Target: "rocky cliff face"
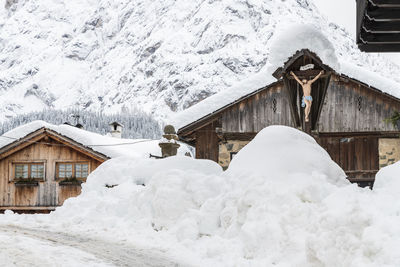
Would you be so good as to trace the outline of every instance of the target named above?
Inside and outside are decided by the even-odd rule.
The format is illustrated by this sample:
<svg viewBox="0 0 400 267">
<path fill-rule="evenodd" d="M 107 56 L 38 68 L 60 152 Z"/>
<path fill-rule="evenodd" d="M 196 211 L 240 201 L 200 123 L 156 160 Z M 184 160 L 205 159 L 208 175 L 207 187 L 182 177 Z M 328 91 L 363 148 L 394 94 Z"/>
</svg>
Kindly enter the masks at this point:
<svg viewBox="0 0 400 267">
<path fill-rule="evenodd" d="M 122 111 L 136 107 L 152 113 L 158 118 L 167 118 L 171 112 L 182 110 L 207 97 L 231 86 L 261 69 L 269 59 L 269 41 L 280 24 L 289 22 L 311 24 L 324 31 L 334 45 L 339 56 L 356 65 L 364 66 L 389 78 L 400 80 L 397 76 L 399 67 L 375 55 L 367 55 L 359 52 L 350 36 L 342 29 L 326 21 L 319 13 L 311 0 L 134 0 L 83 0 L 79 1 L 27 0 L 0 0 L 0 120 L 16 114 L 51 107 L 60 108 L 77 107 L 94 111 L 99 110 L 110 112 Z"/>
</svg>

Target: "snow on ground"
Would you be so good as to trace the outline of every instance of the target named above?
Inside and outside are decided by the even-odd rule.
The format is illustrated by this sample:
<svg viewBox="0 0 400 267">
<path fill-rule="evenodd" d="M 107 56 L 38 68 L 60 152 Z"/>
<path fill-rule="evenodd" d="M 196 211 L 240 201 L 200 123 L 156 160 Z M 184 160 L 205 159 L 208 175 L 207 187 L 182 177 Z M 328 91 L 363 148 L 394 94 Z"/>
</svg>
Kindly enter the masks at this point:
<svg viewBox="0 0 400 267">
<path fill-rule="evenodd" d="M 17 234 L 14 232 L 0 232 L 0 259 L 1 265 L 10 267 L 13 266 L 25 267 L 37 266 L 50 267 L 56 265 L 62 267 L 80 266 L 84 265 L 89 266 L 112 266 L 105 263 L 92 255 L 72 247 L 55 245 L 51 240 L 45 241 L 25 236 L 21 234 Z"/>
<path fill-rule="evenodd" d="M 190 262 L 195 266 L 376 266 L 400 266 L 400 255 L 395 248 L 400 247 L 400 205 L 397 200 L 400 189 L 396 189 L 399 164 L 381 170 L 377 176 L 377 190 L 362 189 L 347 181 L 343 171 L 311 137 L 295 129 L 283 126 L 273 126 L 263 129 L 234 159 L 226 173 L 214 162 L 183 157 L 173 157 L 161 160 L 130 158 L 115 158 L 102 165 L 89 176 L 80 196 L 66 200 L 65 205 L 48 215 L 17 215 L 10 212 L 0 217 L 0 225 L 14 225 L 58 231 L 66 231 L 84 236 L 93 235 L 131 242 L 150 249 L 163 251 L 172 257 Z"/>
<path fill-rule="evenodd" d="M 161 156 L 161 149 L 159 146 L 159 140 L 141 139 L 128 139 L 116 138 L 109 136 L 104 136 L 99 134 L 74 127 L 66 124 L 58 125 L 51 124 L 43 121 L 38 120 L 23 125 L 9 131 L 0 136 L 0 149 L 18 140 L 39 129 L 44 128 L 54 131 L 100 153 L 111 158 L 123 156 L 138 157 L 149 157 L 150 154 L 158 156 Z M 178 150 L 178 155 L 185 155 L 185 153 L 191 153 L 187 145 L 182 143 Z"/>
</svg>

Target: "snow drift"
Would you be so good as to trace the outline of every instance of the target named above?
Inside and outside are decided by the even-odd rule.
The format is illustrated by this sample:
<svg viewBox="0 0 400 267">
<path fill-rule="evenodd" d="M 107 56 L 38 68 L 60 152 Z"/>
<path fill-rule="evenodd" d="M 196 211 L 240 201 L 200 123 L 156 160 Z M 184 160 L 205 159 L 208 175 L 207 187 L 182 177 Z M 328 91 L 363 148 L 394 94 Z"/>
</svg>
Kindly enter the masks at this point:
<svg viewBox="0 0 400 267">
<path fill-rule="evenodd" d="M 230 168 L 225 173 L 215 162 L 184 157 L 172 157 L 160 160 L 131 158 L 115 158 L 102 165 L 89 176 L 80 196 L 66 200 L 64 205 L 49 215 L 16 215 L 9 213 L 0 217 L 0 222 L 50 228 L 59 231 L 63 229 L 83 234 L 100 235 L 138 243 L 150 248 L 163 250 L 202 266 L 399 266 L 400 258 L 394 248 L 400 246 L 400 206 L 396 200 L 400 190 L 397 186 L 398 164 L 384 169 L 378 174 L 376 191 L 360 188 L 347 182 L 342 171 L 317 144 L 311 137 L 295 129 L 279 126 L 266 127 L 235 157 Z"/>
</svg>

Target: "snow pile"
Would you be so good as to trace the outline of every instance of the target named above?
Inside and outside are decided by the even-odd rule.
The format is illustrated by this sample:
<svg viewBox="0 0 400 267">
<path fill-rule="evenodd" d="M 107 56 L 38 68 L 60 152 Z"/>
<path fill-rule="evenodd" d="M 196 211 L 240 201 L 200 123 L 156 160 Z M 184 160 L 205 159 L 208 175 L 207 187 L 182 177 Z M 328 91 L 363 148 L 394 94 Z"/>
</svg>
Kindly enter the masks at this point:
<svg viewBox="0 0 400 267">
<path fill-rule="evenodd" d="M 262 176 L 267 176 L 264 171 L 268 170 L 268 177 L 275 179 L 283 180 L 284 185 L 291 182 L 296 183 L 296 180 L 302 180 L 315 179 L 315 177 L 323 177 L 324 181 L 339 185 L 345 184 L 345 173 L 330 157 L 326 150 L 319 146 L 315 139 L 303 132 L 300 132 L 294 128 L 283 126 L 272 126 L 262 131 L 233 158 L 228 171 L 237 175 L 255 174 Z"/>
<path fill-rule="evenodd" d="M 0 138 L 0 149 L 42 128 L 48 129 L 56 132 L 98 152 L 110 158 L 125 156 L 138 158 L 149 157 L 150 154 L 160 156 L 161 150 L 158 144 L 159 140 L 141 139 L 128 139 L 116 138 L 108 136 L 105 136 L 68 125 L 63 124 L 61 125 L 56 125 L 41 121 L 35 121 L 25 124 L 3 134 Z M 185 155 L 185 153 L 191 153 L 187 145 L 182 144 L 178 150 L 178 155 Z"/>
<path fill-rule="evenodd" d="M 270 73 L 272 73 L 281 66 L 292 56 L 298 51 L 304 49 L 308 49 L 318 55 L 324 64 L 328 65 L 335 70 L 339 70 L 340 68 L 335 48 L 329 39 L 325 36 L 321 30 L 317 29 L 314 25 L 308 24 L 290 24 L 288 25 L 282 24 L 276 29 L 276 33 L 271 40 L 270 55 L 269 63 L 271 64 Z"/>
<path fill-rule="evenodd" d="M 376 176 L 376 180 L 374 184 L 374 189 L 379 191 L 382 190 L 388 190 L 397 193 L 400 187 L 400 162 L 388 166 L 382 169 L 378 172 Z"/>
<path fill-rule="evenodd" d="M 14 215 L 9 213 L 0 217 L 0 222 L 44 227 L 59 230 L 63 229 L 84 234 L 88 233 L 111 237 L 118 240 L 130 240 L 183 257 L 190 255 L 191 261 L 196 266 L 400 266 L 400 258 L 396 249 L 400 245 L 400 226 L 398 217 L 400 206 L 396 200 L 400 189 L 395 185 L 399 164 L 386 168 L 379 173 L 377 183 L 379 188 L 376 192 L 360 188 L 346 181 L 343 172 L 316 143 L 312 138 L 297 130 L 279 126 L 266 127 L 235 157 L 230 168 L 224 173 L 216 163 L 206 160 L 197 160 L 185 157 L 172 157 L 160 160 L 146 159 L 115 158 L 103 164 L 90 174 L 80 196 L 68 199 L 65 204 L 50 215 Z M 391 186 L 391 194 L 386 193 Z M 378 181 L 385 178 L 388 182 Z"/>
</svg>

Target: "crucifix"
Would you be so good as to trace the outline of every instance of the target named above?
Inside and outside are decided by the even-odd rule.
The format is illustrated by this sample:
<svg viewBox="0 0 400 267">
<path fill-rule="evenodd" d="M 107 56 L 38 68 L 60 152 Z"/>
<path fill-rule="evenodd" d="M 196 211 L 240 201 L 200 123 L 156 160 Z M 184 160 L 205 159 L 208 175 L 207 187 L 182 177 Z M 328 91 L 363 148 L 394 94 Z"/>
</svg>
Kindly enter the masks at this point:
<svg viewBox="0 0 400 267">
<path fill-rule="evenodd" d="M 302 101 L 302 105 L 303 109 L 305 106 L 305 121 L 308 122 L 309 120 L 309 115 L 311 110 L 312 102 L 313 100 L 311 95 L 312 87 L 311 87 L 314 82 L 317 81 L 324 72 L 323 70 L 319 72 L 319 73 L 315 78 L 310 80 L 304 79 L 300 80 L 292 70 L 290 73 L 294 78 L 302 87 L 303 93 Z"/>
</svg>

